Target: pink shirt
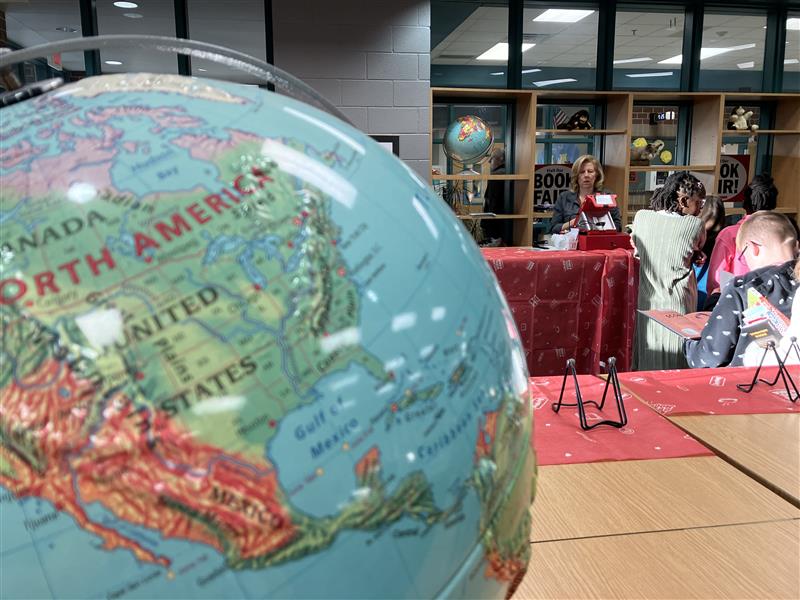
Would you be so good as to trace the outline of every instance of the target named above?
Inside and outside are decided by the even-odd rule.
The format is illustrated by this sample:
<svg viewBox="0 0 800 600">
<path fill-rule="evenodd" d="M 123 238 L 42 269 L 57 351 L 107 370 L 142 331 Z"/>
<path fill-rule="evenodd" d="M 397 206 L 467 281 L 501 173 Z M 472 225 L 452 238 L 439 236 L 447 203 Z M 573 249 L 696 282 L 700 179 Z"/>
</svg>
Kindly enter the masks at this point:
<svg viewBox="0 0 800 600">
<path fill-rule="evenodd" d="M 718 288 L 721 271 L 727 271 L 735 276 L 739 276 L 747 273 L 751 270 L 748 266 L 744 258 L 740 258 L 736 248 L 735 240 L 740 226 L 750 215 L 746 215 L 738 223 L 724 228 L 719 232 L 710 258 L 707 285 L 708 294 L 712 292 Z"/>
</svg>

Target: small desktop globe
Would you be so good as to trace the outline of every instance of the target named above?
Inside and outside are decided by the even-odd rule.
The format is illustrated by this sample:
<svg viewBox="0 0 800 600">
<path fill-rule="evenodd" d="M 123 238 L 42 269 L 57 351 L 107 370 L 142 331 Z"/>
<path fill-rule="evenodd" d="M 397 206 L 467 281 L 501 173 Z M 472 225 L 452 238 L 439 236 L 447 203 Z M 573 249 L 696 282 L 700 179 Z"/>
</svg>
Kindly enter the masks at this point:
<svg viewBox="0 0 800 600">
<path fill-rule="evenodd" d="M 0 355 L 0 597 L 75 598 L 502 597 L 527 569 L 534 472 L 526 367 L 513 320 L 488 266 L 445 204 L 401 162 L 354 128 L 301 102 L 257 88 L 170 75 L 129 74 L 88 78 L 2 110 L 0 293 L 3 345 Z"/>
<path fill-rule="evenodd" d="M 479 117 L 471 115 L 459 117 L 448 126 L 445 132 L 443 140 L 443 150 L 449 158 L 466 166 L 480 163 L 487 157 L 491 151 L 493 143 L 493 134 L 491 128 Z"/>
</svg>

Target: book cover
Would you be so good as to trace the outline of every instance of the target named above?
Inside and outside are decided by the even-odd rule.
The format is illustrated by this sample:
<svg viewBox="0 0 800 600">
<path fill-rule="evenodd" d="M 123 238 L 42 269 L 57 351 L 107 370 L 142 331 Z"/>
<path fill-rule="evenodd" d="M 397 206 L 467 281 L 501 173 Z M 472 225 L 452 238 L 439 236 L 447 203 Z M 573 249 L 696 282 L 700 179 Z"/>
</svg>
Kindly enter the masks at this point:
<svg viewBox="0 0 800 600">
<path fill-rule="evenodd" d="M 652 319 L 685 339 L 700 339 L 702 331 L 711 313 L 707 311 L 703 311 L 686 314 L 681 314 L 674 311 L 664 310 L 639 310 L 642 314 Z"/>
<path fill-rule="evenodd" d="M 747 307 L 742 313 L 742 321 L 741 332 L 746 334 L 759 346 L 763 348 L 770 342 L 774 342 L 777 347 L 789 326 L 789 319 L 772 304 L 757 290 L 750 288 L 747 292 Z"/>
</svg>

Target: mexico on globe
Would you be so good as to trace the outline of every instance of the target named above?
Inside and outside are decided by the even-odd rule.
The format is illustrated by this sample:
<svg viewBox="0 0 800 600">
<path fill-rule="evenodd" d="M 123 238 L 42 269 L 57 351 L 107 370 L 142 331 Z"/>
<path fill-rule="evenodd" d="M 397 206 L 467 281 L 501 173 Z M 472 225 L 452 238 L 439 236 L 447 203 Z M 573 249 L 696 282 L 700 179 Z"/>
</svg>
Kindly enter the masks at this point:
<svg viewBox="0 0 800 600">
<path fill-rule="evenodd" d="M 0 310 L 3 342 L 0 351 L 0 562 L 3 597 L 274 598 L 422 598 L 431 597 L 502 598 L 513 591 L 528 567 L 530 520 L 535 474 L 526 364 L 512 316 L 479 250 L 445 204 L 409 168 L 360 131 L 330 114 L 282 94 L 232 83 L 172 75 L 133 73 L 90 77 L 12 103 L 0 111 Z"/>
</svg>

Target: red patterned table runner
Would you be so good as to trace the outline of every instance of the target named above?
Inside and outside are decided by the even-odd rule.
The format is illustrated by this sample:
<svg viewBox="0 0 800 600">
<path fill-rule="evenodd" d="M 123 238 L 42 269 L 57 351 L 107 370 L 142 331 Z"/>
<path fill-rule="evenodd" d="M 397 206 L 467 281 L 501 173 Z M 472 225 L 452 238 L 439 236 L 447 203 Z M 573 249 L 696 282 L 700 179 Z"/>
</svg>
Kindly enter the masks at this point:
<svg viewBox="0 0 800 600">
<path fill-rule="evenodd" d="M 530 383 L 534 423 L 534 447 L 536 451 L 538 464 L 547 465 L 629 460 L 638 460 L 710 455 L 714 454 L 666 419 L 627 393 L 623 395 L 628 421 L 627 425 L 620 429 L 608 426 L 601 426 L 585 433 L 580 427 L 576 407 L 562 407 L 558 414 L 550 406 L 558 401 L 562 380 L 560 376 L 532 377 Z M 584 400 L 600 400 L 605 384 L 603 380 L 591 375 L 579 375 L 579 381 Z M 587 407 L 588 423 L 602 419 L 617 419 L 616 407 L 611 388 L 601 415 L 593 406 Z M 565 402 L 575 403 L 574 385 L 569 380 L 565 392 Z"/>
<path fill-rule="evenodd" d="M 756 368 L 744 367 L 729 367 L 713 369 L 695 369 L 620 373 L 619 380 L 624 389 L 632 393 L 660 413 L 666 415 L 715 414 L 756 414 L 800 412 L 800 402 L 794 404 L 788 399 L 785 387 L 780 379 L 773 387 L 760 381 L 749 394 L 737 389 L 736 384 L 750 384 Z M 777 373 L 777 367 L 762 368 L 759 377 L 772 381 Z M 800 367 L 788 366 L 789 370 L 796 385 L 800 388 Z"/>
</svg>

